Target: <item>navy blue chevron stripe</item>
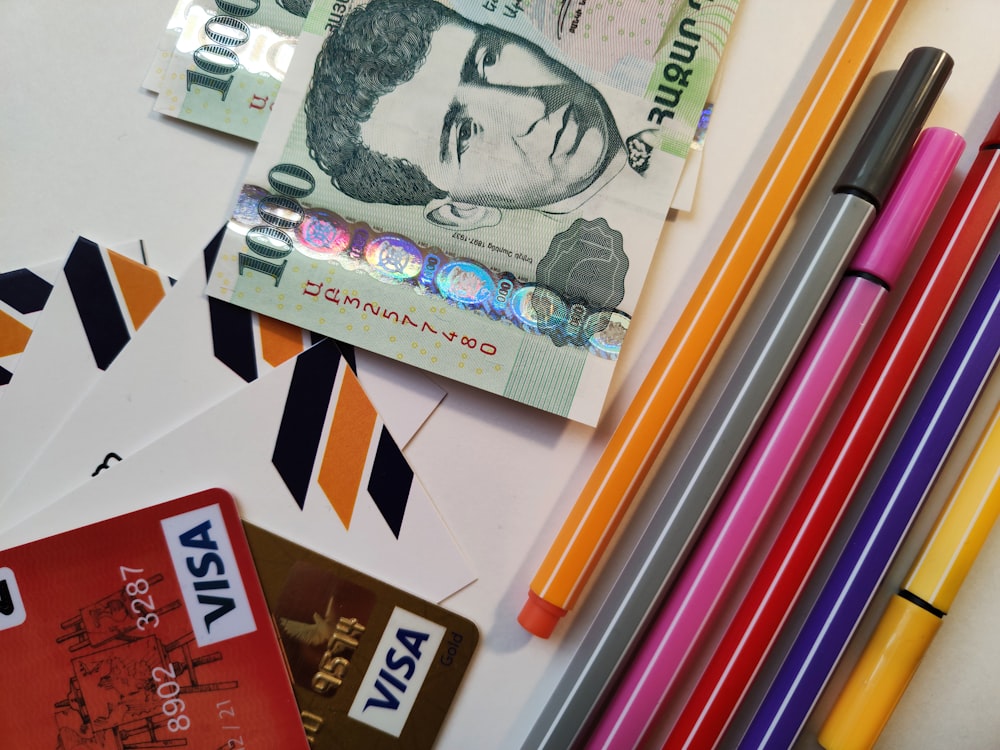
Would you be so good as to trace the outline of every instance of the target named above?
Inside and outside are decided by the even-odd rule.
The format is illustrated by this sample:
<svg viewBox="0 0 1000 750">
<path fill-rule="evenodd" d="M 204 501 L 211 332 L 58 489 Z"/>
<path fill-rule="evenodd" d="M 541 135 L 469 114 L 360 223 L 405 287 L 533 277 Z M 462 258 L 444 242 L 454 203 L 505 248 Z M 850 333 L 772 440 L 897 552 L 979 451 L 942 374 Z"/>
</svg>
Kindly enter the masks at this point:
<svg viewBox="0 0 1000 750">
<path fill-rule="evenodd" d="M 11 271 L 0 273 L 0 300 L 22 314 L 27 314 L 37 312 L 43 309 L 52 290 L 52 285 L 28 269 L 22 268 Z"/>
<path fill-rule="evenodd" d="M 106 370 L 130 339 L 129 329 L 104 262 L 102 253 L 97 244 L 79 237 L 64 266 L 64 273 L 97 366 L 102 370 Z"/>
<path fill-rule="evenodd" d="M 384 426 L 381 431 L 368 485 L 368 490 L 381 514 L 397 538 L 400 532 L 413 479 L 413 472 L 398 446 Z"/>
<path fill-rule="evenodd" d="M 272 456 L 272 462 L 299 507 L 303 508 L 323 434 L 323 428 L 336 380 L 341 357 L 339 349 L 332 340 L 328 339 L 306 350 L 296 358 L 295 364 Z"/>
<path fill-rule="evenodd" d="M 216 357 L 246 382 L 253 382 L 259 376 L 253 324 L 253 312 L 216 298 L 208 297 L 210 324 L 213 346 L 213 352 Z M 205 266 L 206 280 L 211 275 L 226 228 L 221 228 L 203 251 Z"/>
<path fill-rule="evenodd" d="M 222 362 L 248 383 L 254 381 L 258 376 L 256 349 L 253 328 L 253 312 L 219 299 L 209 297 L 208 302 L 214 355 Z"/>
<path fill-rule="evenodd" d="M 203 251 L 205 266 L 206 278 L 208 278 L 216 261 L 217 257 L 225 231 L 225 226 L 216 232 L 216 234 Z"/>
<path fill-rule="evenodd" d="M 335 342 L 339 348 L 342 355 L 353 372 L 357 373 L 356 351 L 354 346 L 340 341 Z"/>
</svg>

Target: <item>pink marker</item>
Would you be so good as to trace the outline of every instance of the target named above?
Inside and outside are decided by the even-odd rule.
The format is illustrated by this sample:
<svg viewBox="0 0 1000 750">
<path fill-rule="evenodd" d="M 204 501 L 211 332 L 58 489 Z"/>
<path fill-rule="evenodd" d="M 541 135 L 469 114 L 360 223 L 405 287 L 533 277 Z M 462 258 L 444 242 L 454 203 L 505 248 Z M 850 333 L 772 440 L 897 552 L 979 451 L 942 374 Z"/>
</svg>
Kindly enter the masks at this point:
<svg viewBox="0 0 1000 750">
<path fill-rule="evenodd" d="M 884 208 L 869 231 L 831 301 L 676 582 L 589 739 L 586 749 L 636 748 L 703 644 L 709 625 L 731 593 L 734 583 L 792 480 L 884 307 L 890 287 L 897 281 L 960 156 L 965 141 L 957 133 L 941 128 L 929 128 L 922 134 Z"/>
</svg>

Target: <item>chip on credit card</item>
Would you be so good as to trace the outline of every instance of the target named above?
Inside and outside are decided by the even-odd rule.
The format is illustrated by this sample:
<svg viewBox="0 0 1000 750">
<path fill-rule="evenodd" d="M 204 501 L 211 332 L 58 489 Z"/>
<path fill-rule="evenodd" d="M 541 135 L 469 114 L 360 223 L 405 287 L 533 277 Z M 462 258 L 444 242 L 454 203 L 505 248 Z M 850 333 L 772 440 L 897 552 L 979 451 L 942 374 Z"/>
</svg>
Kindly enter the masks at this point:
<svg viewBox="0 0 1000 750">
<path fill-rule="evenodd" d="M 433 746 L 479 641 L 479 632 L 471 621 L 428 601 L 391 586 L 246 522 L 246 535 L 287 659 L 304 726 L 313 750 L 348 748 L 419 750 Z"/>
<path fill-rule="evenodd" d="M 4 673 L 0 685 L 0 735 L 6 748 L 116 748 L 188 747 L 209 750 L 309 748 L 279 642 L 276 637 L 235 503 L 229 494 L 215 488 L 0 551 L 0 649 Z"/>
</svg>

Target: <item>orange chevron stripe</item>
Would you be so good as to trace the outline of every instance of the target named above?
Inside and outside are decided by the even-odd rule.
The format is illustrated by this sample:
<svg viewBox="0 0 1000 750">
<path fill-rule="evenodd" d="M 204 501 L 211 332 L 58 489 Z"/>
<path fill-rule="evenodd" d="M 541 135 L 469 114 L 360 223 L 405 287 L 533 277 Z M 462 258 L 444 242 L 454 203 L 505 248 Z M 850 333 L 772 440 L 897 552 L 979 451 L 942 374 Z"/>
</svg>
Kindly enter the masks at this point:
<svg viewBox="0 0 1000 750">
<path fill-rule="evenodd" d="M 138 329 L 161 300 L 166 293 L 161 275 L 156 271 L 127 257 L 108 250 L 108 257 L 125 301 L 134 328 Z"/>
<path fill-rule="evenodd" d="M 0 357 L 22 353 L 31 335 L 32 330 L 15 318 L 0 311 Z"/>
<path fill-rule="evenodd" d="M 302 328 L 264 315 L 258 315 L 259 326 L 261 338 L 261 356 L 271 367 L 276 367 L 284 362 L 301 353 L 304 349 Z"/>
<path fill-rule="evenodd" d="M 354 507 L 365 469 L 373 432 L 376 426 L 377 412 L 353 372 L 347 370 L 344 376 L 319 470 L 317 482 L 326 495 L 330 503 L 346 528 L 349 528 Z"/>
</svg>

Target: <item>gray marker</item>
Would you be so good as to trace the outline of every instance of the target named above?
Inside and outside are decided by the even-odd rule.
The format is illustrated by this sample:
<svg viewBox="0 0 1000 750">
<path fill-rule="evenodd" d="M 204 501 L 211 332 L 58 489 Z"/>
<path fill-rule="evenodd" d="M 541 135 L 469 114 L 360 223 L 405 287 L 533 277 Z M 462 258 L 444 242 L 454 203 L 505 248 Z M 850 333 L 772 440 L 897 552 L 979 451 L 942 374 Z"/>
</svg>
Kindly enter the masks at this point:
<svg viewBox="0 0 1000 750">
<path fill-rule="evenodd" d="M 652 501 L 658 503 L 649 523 L 523 746 L 524 750 L 565 750 L 584 738 L 587 725 L 637 645 L 697 535 L 724 490 L 864 236 L 884 202 L 953 66 L 949 55 L 935 48 L 918 48 L 907 56 L 837 183 L 825 207 L 706 422 L 663 496 Z"/>
</svg>

